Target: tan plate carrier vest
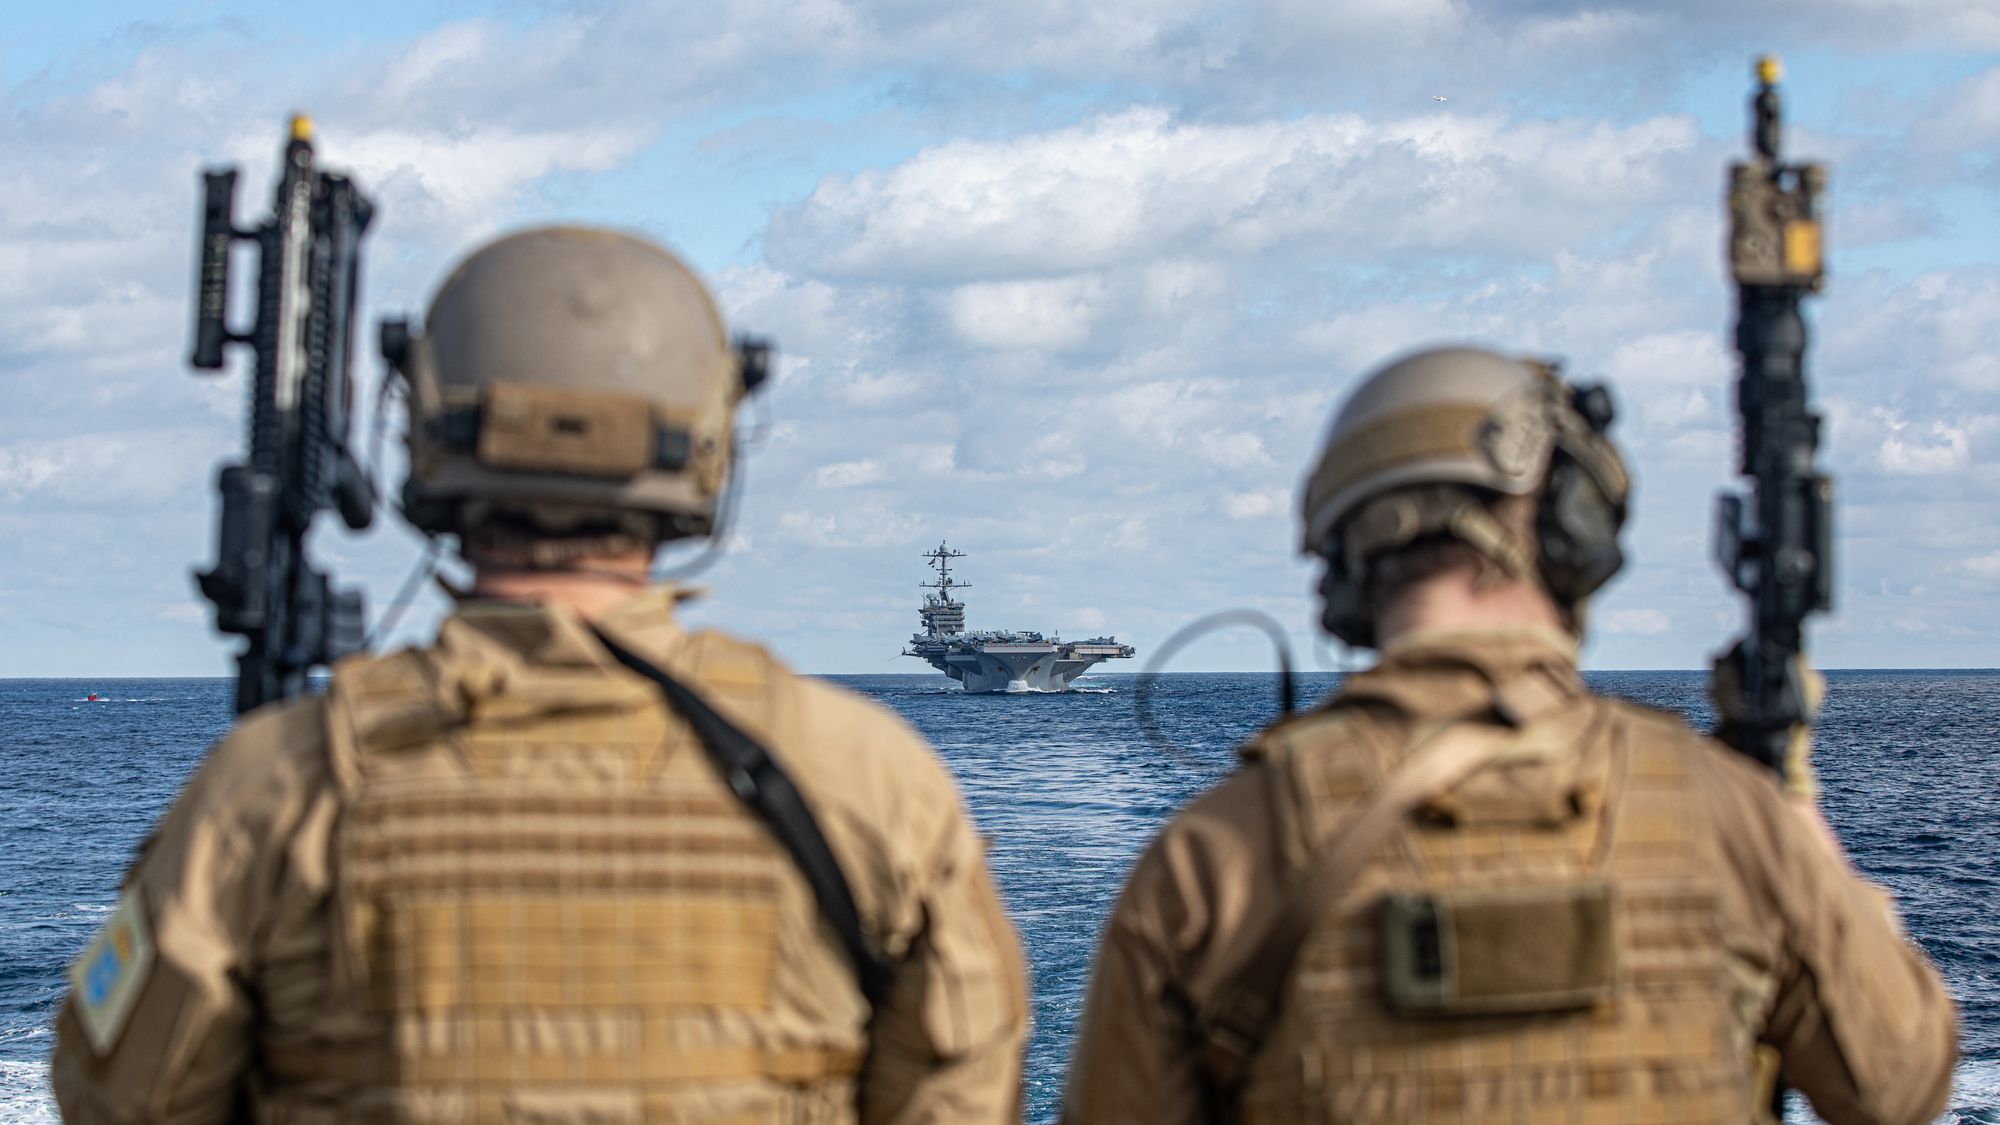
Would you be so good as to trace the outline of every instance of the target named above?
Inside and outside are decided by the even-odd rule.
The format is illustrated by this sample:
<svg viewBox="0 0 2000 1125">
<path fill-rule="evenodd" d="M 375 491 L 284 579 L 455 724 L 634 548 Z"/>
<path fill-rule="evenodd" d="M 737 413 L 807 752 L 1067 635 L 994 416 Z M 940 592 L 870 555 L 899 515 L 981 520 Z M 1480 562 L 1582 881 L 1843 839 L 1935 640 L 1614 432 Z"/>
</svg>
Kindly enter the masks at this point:
<svg viewBox="0 0 2000 1125">
<path fill-rule="evenodd" d="M 1713 827 L 1700 814 L 1688 765 L 1693 740 L 1675 722 L 1585 695 L 1522 730 L 1519 752 L 1401 820 L 1333 911 L 1323 916 L 1300 951 L 1273 1033 L 1252 1064 L 1236 1110 L 1244 1122 L 1438 1122 L 1741 1123 L 1754 1120 L 1750 1041 L 1757 989 L 1735 977 L 1725 955 Z M 1401 891 L 1465 904 L 1462 925 L 1478 929 L 1460 944 L 1479 947 L 1502 990 L 1538 976 L 1533 964 L 1542 926 L 1533 914 L 1489 909 L 1495 903 L 1560 899 L 1570 887 L 1599 904 L 1608 885 L 1610 904 L 1609 989 L 1590 1003 L 1524 1004 L 1528 1012 L 1468 1003 L 1453 1011 L 1397 1014 L 1386 997 L 1384 918 Z M 1279 737 L 1281 806 L 1304 807 L 1302 848 L 1338 829 L 1382 784 L 1392 737 L 1364 707 L 1346 707 Z M 1510 786 L 1508 770 L 1527 770 Z"/>
<path fill-rule="evenodd" d="M 604 671 L 566 671 L 596 690 L 594 705 L 578 709 L 496 692 L 454 708 L 444 701 L 437 657 L 411 652 L 343 664 L 330 701 L 335 765 L 345 797 L 334 844 L 334 980 L 325 1024 L 355 1033 L 265 1053 L 279 1088 L 262 1100 L 274 1118 L 443 1122 L 851 1122 L 863 1006 L 838 949 L 821 935 L 808 891 L 763 823 L 740 802 L 650 684 L 621 697 Z M 676 670 L 760 738 L 788 711 L 791 676 L 759 648 L 707 633 L 695 635 Z M 814 1017 L 776 1003 L 781 980 L 802 948 L 830 968 L 811 979 L 851 990 Z"/>
</svg>

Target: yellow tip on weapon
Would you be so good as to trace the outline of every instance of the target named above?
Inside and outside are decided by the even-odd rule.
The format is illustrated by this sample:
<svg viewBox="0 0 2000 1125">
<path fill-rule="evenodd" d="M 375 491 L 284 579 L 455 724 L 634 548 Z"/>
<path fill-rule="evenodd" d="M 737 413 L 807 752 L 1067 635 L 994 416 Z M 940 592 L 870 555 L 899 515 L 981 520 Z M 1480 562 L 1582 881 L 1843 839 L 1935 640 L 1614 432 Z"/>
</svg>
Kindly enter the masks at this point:
<svg viewBox="0 0 2000 1125">
<path fill-rule="evenodd" d="M 290 123 L 290 135 L 293 140 L 302 141 L 309 141 L 313 139 L 314 127 L 311 117 L 303 114 L 297 114 L 292 117 Z"/>
<path fill-rule="evenodd" d="M 1774 55 L 1762 55 L 1757 59 L 1755 71 L 1756 76 L 1760 83 L 1766 86 L 1774 86 L 1779 82 L 1782 76 L 1782 66 L 1780 60 Z"/>
</svg>

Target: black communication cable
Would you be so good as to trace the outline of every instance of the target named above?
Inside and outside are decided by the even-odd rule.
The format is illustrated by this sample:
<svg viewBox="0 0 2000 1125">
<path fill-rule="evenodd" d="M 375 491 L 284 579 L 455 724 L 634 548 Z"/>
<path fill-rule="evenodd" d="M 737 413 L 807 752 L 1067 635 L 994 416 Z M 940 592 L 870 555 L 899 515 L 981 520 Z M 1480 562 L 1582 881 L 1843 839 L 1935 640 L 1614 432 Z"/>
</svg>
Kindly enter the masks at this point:
<svg viewBox="0 0 2000 1125">
<path fill-rule="evenodd" d="M 717 561 L 725 550 L 728 533 L 733 527 L 746 479 L 742 458 L 738 455 L 736 443 L 732 442 L 730 452 L 724 492 L 718 504 L 717 516 L 706 542 L 697 554 L 675 568 L 655 571 L 649 576 L 654 583 L 683 581 L 705 571 Z"/>
<path fill-rule="evenodd" d="M 368 439 L 368 456 L 365 469 L 372 493 L 379 503 L 393 511 L 406 527 L 411 526 L 399 501 L 384 490 L 382 478 L 383 445 L 389 402 L 403 384 L 395 367 L 389 364 L 378 382 L 372 405 Z M 393 629 L 414 599 L 424 580 L 435 575 L 438 558 L 443 546 L 441 537 L 434 533 L 425 532 L 426 547 L 423 554 L 406 577 L 390 605 L 366 635 L 363 646 L 371 649 Z"/>
<path fill-rule="evenodd" d="M 1139 676 L 1135 689 L 1134 707 L 1137 724 L 1149 743 L 1171 756 L 1194 764 L 1200 759 L 1168 737 L 1153 712 L 1152 701 L 1159 675 L 1166 663 L 1192 640 L 1216 629 L 1231 626 L 1248 626 L 1262 631 L 1272 640 L 1279 665 L 1278 699 L 1281 719 L 1295 711 L 1297 699 L 1290 646 L 1282 625 L 1268 613 L 1248 608 L 1234 608 L 1209 614 L 1179 629 L 1160 646 Z"/>
<path fill-rule="evenodd" d="M 441 537 L 434 534 L 426 534 L 427 543 L 425 551 L 402 585 L 392 603 L 368 634 L 363 646 L 370 649 L 394 627 L 413 600 L 423 581 L 436 573 L 436 563 L 442 547 Z"/>
<path fill-rule="evenodd" d="M 365 469 L 373 494 L 378 497 L 384 496 L 381 476 L 382 444 L 385 431 L 388 401 L 401 383 L 396 370 L 392 365 L 386 365 L 378 383 L 372 407 L 368 443 L 368 458 Z"/>
</svg>

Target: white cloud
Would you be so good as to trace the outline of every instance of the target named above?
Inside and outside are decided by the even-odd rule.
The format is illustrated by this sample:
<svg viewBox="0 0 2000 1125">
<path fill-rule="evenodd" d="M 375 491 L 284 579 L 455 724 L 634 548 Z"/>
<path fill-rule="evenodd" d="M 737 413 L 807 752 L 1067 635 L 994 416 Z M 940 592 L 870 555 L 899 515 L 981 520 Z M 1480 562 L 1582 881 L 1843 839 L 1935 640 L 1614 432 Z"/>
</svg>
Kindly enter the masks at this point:
<svg viewBox="0 0 2000 1125">
<path fill-rule="evenodd" d="M 868 305 L 822 358 L 867 369 L 919 370 L 930 410 L 908 423 L 957 436 L 951 468 L 911 486 L 912 505 L 946 526 L 964 526 L 970 513 L 1021 510 L 1007 541 L 1072 523 L 1094 508 L 1130 514 L 1073 538 L 1086 553 L 1166 554 L 1231 575 L 1217 590 L 1304 589 L 1286 535 L 1232 535 L 1248 522 L 1288 519 L 1289 490 L 1340 392 L 1367 367 L 1424 342 L 1462 338 L 1567 359 L 1574 378 L 1609 378 L 1622 408 L 1618 434 L 1640 479 L 1629 575 L 1597 621 L 1609 653 L 1684 651 L 1673 622 L 1735 616 L 1707 555 L 1713 493 L 1735 469 L 1734 358 L 1724 333 L 1730 294 L 1720 274 L 1720 217 L 1711 197 L 1688 199 L 1688 183 L 1718 180 L 1726 144 L 1699 138 L 1682 118 L 1656 117 L 1613 128 L 1589 121 L 1475 121 L 1429 150 L 1412 141 L 1407 119 L 1308 117 L 1218 124 L 1143 108 L 998 140 L 936 144 L 895 165 L 824 180 L 811 198 L 774 216 L 770 242 L 788 286 L 824 286 L 832 309 Z M 1910 279 L 1843 274 L 1822 307 L 1812 360 L 1815 393 L 1832 415 L 1830 448 L 1866 456 L 1834 462 L 1843 496 L 1865 496 L 1917 470 L 1951 477 L 1981 460 L 1981 366 L 1988 349 L 1990 270 L 1973 266 Z M 1432 224 L 1425 199 L 1399 209 L 1311 212 L 1314 200 L 1339 199 L 1339 177 L 1383 170 L 1374 160 L 1432 160 L 1479 188 L 1477 205 L 1449 184 L 1436 206 L 1453 214 Z M 962 293 L 1023 313 L 1006 352 L 967 334 L 953 316 Z M 1859 582 L 1885 564 L 1916 573 L 1936 562 L 1879 562 L 1864 553 L 1845 564 Z M 1576 150 L 1595 166 L 1574 171 L 1519 155 Z M 1615 199 L 1600 212 L 1549 203 L 1553 191 Z M 1948 405 L 1925 370 L 1949 371 L 1970 400 Z M 1912 393 L 1895 438 L 1873 410 Z M 1349 254 L 1336 224 L 1361 230 L 1374 244 Z M 1217 521 L 1189 520 L 1189 497 L 1206 496 Z M 1478 252 L 1441 271 L 1423 264 L 1465 247 Z M 1880 643 L 1881 629 L 1867 623 L 1840 643 Z M 1077 332 L 1077 292 L 1088 293 L 1093 324 Z M 830 443 L 824 456 L 837 462 L 857 455 L 857 444 Z M 1895 511 L 1905 524 L 1931 508 L 1919 497 Z M 1103 582 L 1097 566 L 1070 580 Z"/>
<path fill-rule="evenodd" d="M 910 540 L 913 535 L 920 538 L 928 533 L 921 521 L 906 513 L 899 513 L 874 505 L 857 508 L 810 512 L 793 510 L 784 513 L 777 519 L 777 531 L 782 539 L 815 547 L 845 549 L 878 548 Z"/>
<path fill-rule="evenodd" d="M 825 488 L 842 488 L 875 483 L 888 478 L 888 471 L 881 461 L 871 459 L 839 462 L 823 466 L 814 472 L 813 481 L 817 486 Z"/>
<path fill-rule="evenodd" d="M 68 459 L 56 451 L 44 450 L 17 452 L 0 450 L 0 488 L 16 496 L 46 487 L 66 472 Z"/>
<path fill-rule="evenodd" d="M 1621 635 L 1657 635 L 1669 632 L 1673 627 L 1671 618 L 1660 610 L 1648 608 L 1615 610 L 1594 617 L 1591 622 L 1593 628 L 1608 634 Z"/>
<path fill-rule="evenodd" d="M 452 131 L 387 128 L 329 135 L 325 159 L 347 169 L 379 196 L 387 211 L 403 223 L 433 226 L 433 235 L 452 233 L 459 242 L 490 229 L 517 205 L 526 186 L 555 172 L 601 172 L 621 164 L 648 138 L 636 130 L 613 127 L 540 132 L 488 126 Z"/>
<path fill-rule="evenodd" d="M 1989 171 L 2000 170 L 1995 150 L 2000 148 L 2000 65 L 1968 78 L 1937 96 L 1930 110 L 1917 122 L 1914 132 L 1914 143 L 1919 152 L 1948 164 L 1967 163 L 1984 166 Z M 2000 12 L 1995 12 L 1992 18 L 2000 24 Z"/>
<path fill-rule="evenodd" d="M 1079 277 L 1048 280 L 975 283 L 954 288 L 947 298 L 948 320 L 965 342 L 982 348 L 1060 350 L 1084 343 L 1097 320 L 1106 285 L 1100 277 Z"/>
<path fill-rule="evenodd" d="M 415 37 L 323 53 L 252 30 L 186 34 L 8 93 L 0 106 L 0 511 L 23 550 L 0 567 L 0 583 L 57 583 L 89 562 L 115 588 L 156 580 L 170 599 L 205 544 L 210 462 L 237 442 L 241 384 L 182 376 L 193 168 L 222 157 L 245 164 L 243 219 L 264 205 L 282 116 L 297 103 L 319 110 L 328 161 L 350 167 L 383 205 L 366 272 L 370 300 L 411 308 L 466 243 L 510 222 L 575 213 L 707 239 L 731 324 L 777 337 L 768 438 L 750 454 L 738 546 L 716 569 L 718 617 L 823 667 L 853 666 L 858 638 L 906 631 L 915 550 L 945 535 L 973 549 L 984 610 L 1074 627 L 1080 602 L 1120 634 L 1157 639 L 1195 607 L 1262 599 L 1289 621 L 1311 621 L 1309 568 L 1291 553 L 1291 490 L 1341 393 L 1372 364 L 1447 337 L 1568 358 L 1571 373 L 1611 379 L 1640 486 L 1631 571 L 1604 607 L 1605 661 L 1687 650 L 1660 621 L 1708 623 L 1725 598 L 1705 557 L 1710 492 L 1734 467 L 1718 189 L 1736 122 L 1703 136 L 1682 93 L 1747 40 L 1838 45 L 1897 69 L 1889 43 L 1965 52 L 1996 42 L 1984 0 L 1529 3 L 1105 0 L 1104 4 L 751 0 L 719 6 L 612 0 L 442 26 Z M 1835 156 L 1834 283 L 1815 315 L 1814 377 L 1841 481 L 1844 580 L 1873 591 L 1881 580 L 1949 571 L 1971 584 L 1999 547 L 1992 496 L 1999 484 L 2000 268 L 1978 244 L 1992 225 L 1942 189 L 1989 175 L 1997 129 L 1994 70 L 1947 88 L 1908 70 L 1915 93 L 1873 101 L 1869 120 L 1812 121 L 1802 96 L 1794 148 Z M 1970 621 L 1990 634 L 1989 609 L 1920 613 L 1862 601 L 1841 641 L 1861 652 L 1903 622 Z M 392 536 L 340 552 L 393 588 L 408 551 Z M 679 189 L 728 160 L 728 207 Z M 1918 276 L 1906 263 L 1959 238 L 1951 261 Z M 1857 240 L 1868 240 L 1876 274 L 1851 265 Z M 119 545 L 144 518 L 146 551 Z"/>
<path fill-rule="evenodd" d="M 1289 504 L 1289 494 L 1281 488 L 1261 491 L 1233 493 L 1224 498 L 1224 509 L 1230 518 L 1239 520 L 1256 519 L 1287 511 Z"/>
<path fill-rule="evenodd" d="M 1141 108 L 1018 139 L 940 144 L 891 169 L 828 177 L 805 202 L 774 217 L 768 241 L 774 260 L 822 277 L 1029 277 L 1105 268 L 1164 255 L 1338 254 L 1350 260 L 1380 262 L 1413 250 L 1524 256 L 1545 254 L 1547 246 L 1608 234 L 1679 187 L 1697 138 L 1691 119 L 1659 116 L 1625 127 L 1590 121 L 1510 122 L 1501 117 L 1439 114 L 1373 121 L 1349 113 L 1245 124 L 1190 123 L 1160 108 Z"/>
<path fill-rule="evenodd" d="M 1963 559 L 1957 564 L 1960 569 L 1980 579 L 1993 580 L 2000 580 L 2000 550 Z"/>
<path fill-rule="evenodd" d="M 25 509 L 106 510 L 201 506 L 193 489 L 188 487 L 208 464 L 212 449 L 206 444 L 212 433 L 152 432 L 89 434 L 50 440 L 30 440 L 0 447 L 0 495 L 13 499 Z"/>
<path fill-rule="evenodd" d="M 1257 434 L 1240 431 L 1211 431 L 1200 434 L 1196 444 L 1203 457 L 1212 463 L 1227 469 L 1240 469 L 1269 466 L 1274 463 Z"/>
<path fill-rule="evenodd" d="M 1966 430 L 1937 421 L 1921 427 L 1915 426 L 1890 409 L 1878 408 L 1874 413 L 1886 431 L 1875 457 L 1876 463 L 1884 473 L 1901 476 L 1928 476 L 1959 471 L 1967 467 L 1969 460 L 1969 444 Z"/>
<path fill-rule="evenodd" d="M 1688 329 L 1651 334 L 1620 345 L 1606 365 L 1607 372 L 1618 379 L 1622 387 L 1686 386 L 1711 387 L 1723 385 L 1731 375 L 1736 359 L 1725 350 L 1726 342 L 1715 333 Z"/>
</svg>

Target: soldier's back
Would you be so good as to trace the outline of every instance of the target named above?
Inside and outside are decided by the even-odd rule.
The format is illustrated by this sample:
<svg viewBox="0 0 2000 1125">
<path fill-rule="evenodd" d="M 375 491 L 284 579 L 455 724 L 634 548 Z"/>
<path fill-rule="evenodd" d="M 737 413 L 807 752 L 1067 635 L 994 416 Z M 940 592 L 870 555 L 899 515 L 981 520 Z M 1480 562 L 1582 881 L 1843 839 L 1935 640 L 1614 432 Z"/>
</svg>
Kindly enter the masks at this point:
<svg viewBox="0 0 2000 1125">
<path fill-rule="evenodd" d="M 1857 1106 L 1855 1121 L 1919 1120 L 1949 1082 L 1950 1043 L 1931 1043 L 1945 998 L 1918 955 L 1904 946 L 1882 897 L 1816 845 L 1771 778 L 1672 716 L 1584 692 L 1564 645 L 1459 640 L 1403 650 L 1349 684 L 1332 708 L 1276 726 L 1247 747 L 1245 768 L 1180 813 L 1141 860 L 1107 931 L 1069 1097 L 1073 1120 L 1197 1120 L 1170 1102 L 1205 1097 L 1250 1121 L 1746 1121 L 1769 1095 L 1756 1046 L 1768 1040 L 1782 1052 L 1791 1080 L 1823 1106 Z M 1277 1014 L 1239 1074 L 1216 1070 L 1170 1042 L 1202 1039 L 1205 1014 L 1226 1006 L 1319 855 L 1387 789 L 1389 779 L 1446 727 L 1490 726 L 1513 745 L 1462 782 L 1426 796 L 1349 876 L 1338 899 L 1316 916 L 1272 1002 Z M 1880 1072 L 1876 1059 L 1942 1059 L 1945 1072 L 1915 1077 Z M 1895 1004 L 1903 1038 L 1874 1022 Z"/>
<path fill-rule="evenodd" d="M 1011 1113 L 1023 1014 L 1018 953 L 949 777 L 919 738 L 877 706 L 789 670 L 762 648 L 715 632 L 685 633 L 671 623 L 671 591 L 638 598 L 593 625 L 696 691 L 794 776 L 848 881 L 868 933 L 898 970 L 898 991 L 875 1010 L 797 864 L 648 681 L 617 666 L 581 618 L 549 607 L 472 602 L 446 624 L 435 647 L 343 662 L 325 699 L 288 705 L 285 723 L 248 723 L 204 771 L 230 778 L 193 788 L 176 815 L 211 826 L 264 817 L 262 839 L 241 839 L 261 893 L 213 928 L 218 957 L 244 976 L 254 1012 L 241 1047 L 256 1058 L 249 1096 L 268 1120 L 857 1121 L 866 1086 L 879 1104 L 929 1096 L 927 1063 L 968 1057 L 997 1120 Z M 866 1072 L 873 1034 L 902 1023 L 914 1062 L 887 1048 Z M 951 963 L 941 970 L 934 945 L 963 931 Z"/>
</svg>

